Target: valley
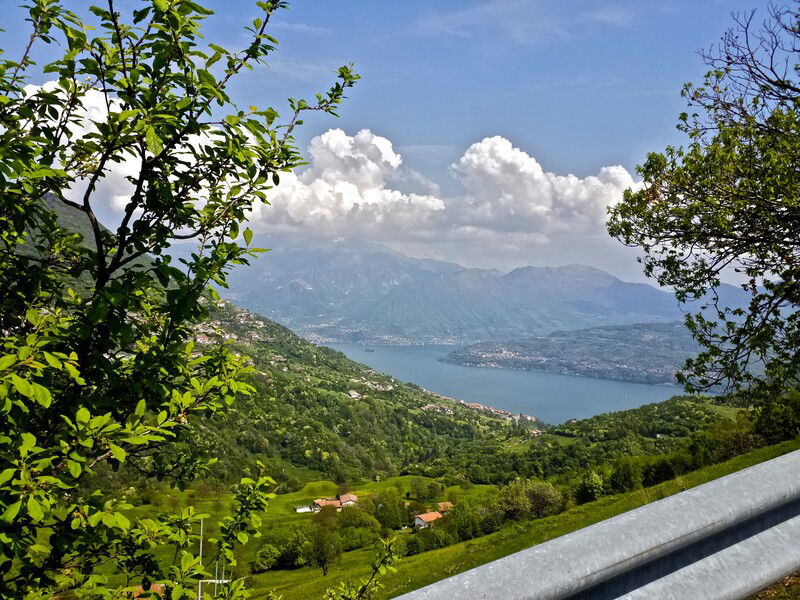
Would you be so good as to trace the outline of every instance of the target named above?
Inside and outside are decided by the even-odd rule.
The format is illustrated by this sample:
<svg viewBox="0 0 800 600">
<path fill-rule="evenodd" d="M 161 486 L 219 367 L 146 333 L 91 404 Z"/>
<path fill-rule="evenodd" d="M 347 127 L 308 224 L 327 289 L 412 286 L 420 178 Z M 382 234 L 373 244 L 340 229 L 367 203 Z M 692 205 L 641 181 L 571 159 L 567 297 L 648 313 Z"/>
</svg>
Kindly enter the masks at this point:
<svg viewBox="0 0 800 600">
<path fill-rule="evenodd" d="M 598 373 L 587 376 L 577 371 L 558 372 L 509 368 L 476 368 L 490 365 L 476 364 L 462 364 L 449 358 L 454 351 L 452 346 L 364 346 L 355 344 L 335 343 L 327 345 L 344 353 L 349 357 L 378 371 L 390 374 L 400 380 L 413 382 L 428 390 L 463 401 L 482 404 L 517 413 L 532 415 L 547 423 L 558 424 L 574 418 L 583 419 L 597 414 L 634 408 L 646 404 L 665 400 L 681 391 L 679 387 L 627 381 L 603 377 L 604 373 Z"/>
</svg>

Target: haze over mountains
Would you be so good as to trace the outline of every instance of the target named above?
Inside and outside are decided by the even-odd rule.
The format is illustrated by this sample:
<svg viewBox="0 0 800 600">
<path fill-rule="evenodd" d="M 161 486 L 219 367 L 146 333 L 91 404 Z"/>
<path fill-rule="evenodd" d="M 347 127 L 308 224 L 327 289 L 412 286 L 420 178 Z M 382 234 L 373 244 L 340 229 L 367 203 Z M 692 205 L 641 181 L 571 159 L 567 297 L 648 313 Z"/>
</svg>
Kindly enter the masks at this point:
<svg viewBox="0 0 800 600">
<path fill-rule="evenodd" d="M 248 267 L 234 271 L 225 297 L 277 321 L 312 340 L 357 342 L 369 344 L 462 344 L 513 339 L 560 330 L 571 330 L 608 325 L 677 321 L 683 315 L 673 295 L 646 284 L 626 282 L 591 266 L 572 265 L 553 268 L 523 267 L 507 273 L 491 269 L 470 269 L 450 262 L 412 258 L 379 244 L 345 241 L 317 241 L 295 237 L 270 236 L 272 251 Z M 735 298 L 742 292 L 728 285 L 723 292 Z"/>
</svg>

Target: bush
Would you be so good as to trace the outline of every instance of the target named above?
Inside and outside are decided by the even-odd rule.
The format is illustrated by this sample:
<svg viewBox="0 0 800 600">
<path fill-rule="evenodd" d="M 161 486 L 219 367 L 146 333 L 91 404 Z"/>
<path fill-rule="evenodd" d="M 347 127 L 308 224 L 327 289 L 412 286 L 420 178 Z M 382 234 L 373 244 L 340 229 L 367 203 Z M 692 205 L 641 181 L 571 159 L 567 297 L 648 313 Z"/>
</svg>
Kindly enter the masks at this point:
<svg viewBox="0 0 800 600">
<path fill-rule="evenodd" d="M 561 511 L 563 504 L 563 495 L 553 485 L 548 482 L 538 481 L 531 481 L 527 487 L 526 492 L 530 505 L 531 515 L 538 517 L 543 517 L 555 514 Z"/>
<path fill-rule="evenodd" d="M 593 501 L 602 496 L 603 492 L 603 478 L 595 471 L 590 471 L 584 478 L 578 487 L 575 494 L 577 502 L 580 504 Z"/>
<path fill-rule="evenodd" d="M 498 501 L 500 507 L 504 514 L 505 518 L 518 520 L 527 517 L 531 511 L 531 504 L 527 494 L 527 482 L 517 479 L 500 490 Z"/>
<path fill-rule="evenodd" d="M 277 564 L 282 552 L 278 548 L 271 544 L 264 544 L 258 551 L 253 561 L 253 572 L 257 573 L 267 571 Z"/>
<path fill-rule="evenodd" d="M 616 463 L 612 471 L 607 483 L 609 493 L 614 494 L 635 490 L 642 485 L 642 474 L 641 469 L 630 460 L 621 460 Z"/>
<path fill-rule="evenodd" d="M 763 436 L 770 443 L 777 443 L 784 440 L 791 439 L 800 435 L 800 391 L 793 389 L 787 392 L 782 396 L 774 400 L 765 401 L 760 405 L 756 414 L 755 431 Z"/>
</svg>

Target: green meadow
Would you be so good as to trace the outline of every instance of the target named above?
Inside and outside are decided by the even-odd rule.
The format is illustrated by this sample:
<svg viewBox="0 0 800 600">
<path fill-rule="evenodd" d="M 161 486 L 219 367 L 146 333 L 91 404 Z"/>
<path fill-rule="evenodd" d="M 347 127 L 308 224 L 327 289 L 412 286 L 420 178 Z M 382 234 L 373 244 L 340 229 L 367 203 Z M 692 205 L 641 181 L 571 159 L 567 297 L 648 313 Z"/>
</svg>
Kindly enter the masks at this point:
<svg viewBox="0 0 800 600">
<path fill-rule="evenodd" d="M 396 571 L 381 577 L 382 587 L 377 598 L 389 598 L 587 526 L 646 504 L 800 448 L 800 440 L 793 440 L 753 451 L 719 464 L 706 467 L 652 487 L 612 496 L 605 496 L 596 501 L 573 507 L 557 515 L 508 524 L 495 533 L 435 550 L 399 559 L 394 564 Z M 370 546 L 345 553 L 325 578 L 319 568 L 306 567 L 274 570 L 254 575 L 250 574 L 249 568 L 260 541 L 254 538 L 237 555 L 239 564 L 233 569 L 234 577 L 247 577 L 257 597 L 270 591 L 276 592 L 286 600 L 304 600 L 323 596 L 326 589 L 346 580 L 356 581 L 367 576 L 376 551 Z M 288 529 L 312 519 L 312 513 L 296 513 L 294 507 L 311 503 L 316 498 L 335 495 L 338 487 L 331 481 L 315 481 L 307 484 L 297 492 L 278 495 L 270 501 L 268 510 L 262 515 L 264 528 Z M 131 511 L 131 517 L 143 518 L 168 506 L 193 506 L 210 516 L 205 520 L 205 538 L 204 555 L 209 556 L 213 549 L 208 540 L 216 535 L 218 520 L 230 506 L 232 497 L 226 493 L 202 498 L 195 489 L 164 497 L 158 505 L 144 505 Z M 404 496 L 411 490 L 411 482 L 416 476 L 392 477 L 380 482 L 363 482 L 353 486 L 351 491 L 360 496 L 376 494 L 383 490 L 392 489 Z M 446 489 L 442 497 L 479 498 L 495 493 L 494 485 L 472 485 L 464 489 L 456 485 Z M 165 547 L 158 552 L 166 558 L 173 550 Z M 400 530 L 394 536 L 415 535 L 409 530 Z M 111 576 L 114 583 L 120 582 L 119 576 Z"/>
</svg>

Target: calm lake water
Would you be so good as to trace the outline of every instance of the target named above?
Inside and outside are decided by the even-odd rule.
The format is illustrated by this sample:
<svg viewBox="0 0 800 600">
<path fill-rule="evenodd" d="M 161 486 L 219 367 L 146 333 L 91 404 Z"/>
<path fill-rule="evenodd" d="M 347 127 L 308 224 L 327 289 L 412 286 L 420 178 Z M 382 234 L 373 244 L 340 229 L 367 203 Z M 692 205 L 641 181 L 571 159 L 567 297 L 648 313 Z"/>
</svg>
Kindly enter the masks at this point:
<svg viewBox="0 0 800 600">
<path fill-rule="evenodd" d="M 376 346 L 371 353 L 365 347 L 351 344 L 327 344 L 332 348 L 341 351 L 354 360 L 401 380 L 413 383 L 434 392 L 469 402 L 476 402 L 511 411 L 531 415 L 553 425 L 574 418 L 580 419 L 607 412 L 622 410 L 660 401 L 681 393 L 682 388 L 612 381 L 592 378 L 551 374 L 539 372 L 469 367 L 441 362 L 437 359 L 451 351 L 453 347 L 439 346 Z"/>
</svg>

